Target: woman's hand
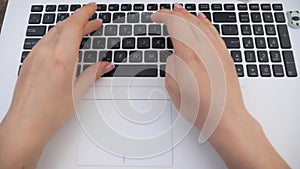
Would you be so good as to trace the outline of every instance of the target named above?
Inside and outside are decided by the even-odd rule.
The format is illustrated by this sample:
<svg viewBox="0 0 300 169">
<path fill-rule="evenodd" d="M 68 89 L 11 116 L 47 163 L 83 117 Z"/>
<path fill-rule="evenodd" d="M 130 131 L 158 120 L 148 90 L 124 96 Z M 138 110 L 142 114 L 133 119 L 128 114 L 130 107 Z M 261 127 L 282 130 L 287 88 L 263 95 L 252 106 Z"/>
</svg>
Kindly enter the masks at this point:
<svg viewBox="0 0 300 169">
<path fill-rule="evenodd" d="M 81 99 L 90 86 L 105 73 L 111 71 L 114 67 L 110 62 L 102 62 L 94 64 L 88 68 L 78 77 L 76 77 L 77 63 L 78 62 L 79 48 L 83 36 L 102 27 L 102 21 L 98 19 L 91 21 L 88 20 L 96 12 L 96 3 L 91 3 L 78 10 L 67 19 L 59 23 L 46 34 L 32 50 L 23 63 L 15 89 L 12 103 L 8 113 L 1 125 L 0 130 L 0 159 L 7 157 L 13 157 L 12 160 L 4 160 L 7 164 L 11 165 L 21 161 L 14 159 L 19 157 L 16 155 L 25 154 L 30 151 L 31 156 L 21 158 L 33 158 L 38 159 L 38 155 L 44 146 L 55 132 L 59 129 L 75 110 L 75 106 Z M 23 165 L 30 168 L 36 163 L 31 161 L 30 163 L 19 164 L 21 169 Z M 1 166 L 5 165 L 1 159 Z M 13 149 L 19 153 L 10 150 Z M 11 168 L 7 166 L 3 168 Z"/>
</svg>

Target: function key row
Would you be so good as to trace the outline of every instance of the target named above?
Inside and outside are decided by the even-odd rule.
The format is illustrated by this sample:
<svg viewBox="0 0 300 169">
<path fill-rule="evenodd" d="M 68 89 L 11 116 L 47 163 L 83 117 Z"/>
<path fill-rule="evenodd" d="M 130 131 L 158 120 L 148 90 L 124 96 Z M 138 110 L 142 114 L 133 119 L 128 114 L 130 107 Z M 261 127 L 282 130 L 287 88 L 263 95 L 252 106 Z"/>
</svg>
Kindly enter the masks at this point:
<svg viewBox="0 0 300 169">
<path fill-rule="evenodd" d="M 173 9 L 175 4 L 170 4 L 166 3 L 162 4 L 156 4 L 151 4 L 116 4 L 97 4 L 97 11 L 133 11 L 131 10 L 138 11 L 142 11 L 146 10 L 151 11 L 155 11 L 161 9 Z M 235 4 L 221 4 L 217 3 L 211 4 L 207 4 L 203 3 L 203 4 L 188 3 L 186 4 L 181 4 L 185 9 L 190 10 L 197 10 L 197 6 L 199 11 L 205 11 L 212 10 L 217 11 L 226 10 L 231 11 L 236 10 Z M 273 10 L 276 11 L 280 11 L 284 10 L 282 4 L 239 4 L 238 3 L 237 8 L 239 10 L 246 11 L 244 10 L 259 11 L 257 10 L 269 11 Z M 79 4 L 71 4 L 73 5 L 64 4 L 58 5 L 52 4 L 50 5 L 46 5 L 45 7 L 45 12 L 66 11 L 74 11 L 81 7 L 83 5 Z M 44 6 L 42 5 L 33 5 L 31 9 L 31 12 L 41 12 L 44 10 Z"/>
</svg>

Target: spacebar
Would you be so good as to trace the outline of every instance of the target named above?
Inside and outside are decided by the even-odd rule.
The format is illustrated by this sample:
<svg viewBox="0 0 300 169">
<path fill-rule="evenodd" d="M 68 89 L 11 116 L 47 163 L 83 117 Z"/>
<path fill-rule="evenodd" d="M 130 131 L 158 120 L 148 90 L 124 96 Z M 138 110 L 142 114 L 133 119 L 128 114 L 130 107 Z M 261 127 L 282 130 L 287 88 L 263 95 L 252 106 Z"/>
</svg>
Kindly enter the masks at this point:
<svg viewBox="0 0 300 169">
<path fill-rule="evenodd" d="M 103 77 L 157 77 L 158 75 L 158 69 L 157 65 L 115 65 L 115 69 L 114 70 L 103 75 Z"/>
</svg>

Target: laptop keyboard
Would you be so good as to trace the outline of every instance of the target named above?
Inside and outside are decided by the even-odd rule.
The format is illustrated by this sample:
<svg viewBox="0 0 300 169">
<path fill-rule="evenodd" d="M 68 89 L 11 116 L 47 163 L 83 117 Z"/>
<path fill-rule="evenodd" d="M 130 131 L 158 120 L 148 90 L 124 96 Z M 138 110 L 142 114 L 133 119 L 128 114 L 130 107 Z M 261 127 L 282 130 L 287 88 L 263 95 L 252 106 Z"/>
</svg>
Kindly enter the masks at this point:
<svg viewBox="0 0 300 169">
<path fill-rule="evenodd" d="M 166 26 L 152 22 L 150 18 L 151 14 L 162 8 L 172 9 L 174 4 L 165 3 L 155 4 L 98 4 L 96 13 L 90 19 L 100 18 L 103 19 L 104 27 L 83 38 L 80 48 L 77 75 L 79 74 L 92 64 L 102 60 L 112 62 L 116 65 L 116 69 L 104 75 L 106 77 L 165 77 L 166 58 L 173 53 L 173 46 L 167 31 Z M 264 3 L 260 4 L 227 4 L 215 3 L 209 4 L 203 3 L 199 4 L 191 3 L 181 4 L 194 15 L 197 15 L 200 11 L 204 13 L 208 19 L 212 22 L 224 40 L 235 64 L 237 74 L 239 78 L 253 78 L 261 77 L 265 78 L 276 77 L 297 77 L 297 72 L 292 47 L 288 31 L 286 19 L 282 4 L 268 4 Z M 21 65 L 32 48 L 56 23 L 69 17 L 74 11 L 82 6 L 81 4 L 46 4 L 41 5 L 32 5 L 28 23 L 21 61 Z"/>
</svg>

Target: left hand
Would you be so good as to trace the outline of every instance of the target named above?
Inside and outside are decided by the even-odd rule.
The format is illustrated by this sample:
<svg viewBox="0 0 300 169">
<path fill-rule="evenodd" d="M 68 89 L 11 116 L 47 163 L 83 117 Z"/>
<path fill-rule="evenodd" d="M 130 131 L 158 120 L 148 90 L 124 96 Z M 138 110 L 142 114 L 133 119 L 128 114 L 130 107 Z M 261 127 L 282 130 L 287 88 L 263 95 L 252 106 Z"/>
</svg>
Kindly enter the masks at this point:
<svg viewBox="0 0 300 169">
<path fill-rule="evenodd" d="M 83 36 L 102 27 L 102 21 L 98 19 L 91 21 L 88 20 L 96 12 L 96 3 L 91 3 L 78 10 L 71 16 L 67 19 L 57 24 L 57 26 L 53 27 L 50 32 L 43 37 L 27 57 L 22 66 L 16 86 L 12 103 L 9 112 L 3 122 L 3 125 L 10 124 L 17 130 L 19 129 L 27 134 L 32 134 L 36 137 L 38 136 L 46 142 L 64 123 L 74 111 L 76 105 L 81 99 L 90 86 L 105 73 L 111 71 L 114 67 L 110 62 L 102 62 L 94 64 L 87 69 L 76 79 L 77 64 L 80 44 Z"/>
</svg>

